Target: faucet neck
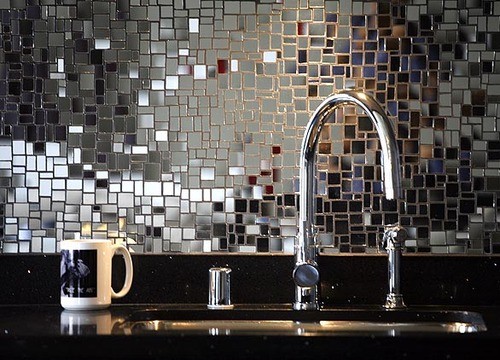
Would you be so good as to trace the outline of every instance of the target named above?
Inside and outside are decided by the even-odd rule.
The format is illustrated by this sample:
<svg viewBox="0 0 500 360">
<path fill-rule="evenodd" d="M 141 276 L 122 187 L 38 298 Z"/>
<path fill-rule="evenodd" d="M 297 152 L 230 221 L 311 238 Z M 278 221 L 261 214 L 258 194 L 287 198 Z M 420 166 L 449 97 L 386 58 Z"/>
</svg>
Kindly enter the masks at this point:
<svg viewBox="0 0 500 360">
<path fill-rule="evenodd" d="M 378 134 L 381 146 L 384 189 L 386 199 L 396 199 L 402 197 L 402 192 L 399 153 L 395 134 L 390 121 L 382 108 L 374 98 L 366 94 L 354 91 L 349 91 L 332 95 L 323 101 L 315 111 L 307 124 L 301 147 L 300 158 L 300 224 L 307 222 L 312 222 L 314 218 L 316 186 L 315 176 L 316 172 L 316 152 L 321 132 L 325 124 L 330 120 L 335 110 L 342 105 L 355 105 L 361 108 L 371 120 Z"/>
</svg>

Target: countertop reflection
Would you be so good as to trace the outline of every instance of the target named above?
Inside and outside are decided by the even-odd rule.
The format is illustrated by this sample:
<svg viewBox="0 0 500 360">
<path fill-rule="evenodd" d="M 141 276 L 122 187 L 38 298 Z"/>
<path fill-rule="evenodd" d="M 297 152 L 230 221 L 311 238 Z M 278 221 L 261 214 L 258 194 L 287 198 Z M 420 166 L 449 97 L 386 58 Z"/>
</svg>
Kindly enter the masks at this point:
<svg viewBox="0 0 500 360">
<path fill-rule="evenodd" d="M 110 310 L 88 311 L 77 311 L 65 310 L 61 312 L 60 319 L 60 330 L 62 335 L 107 335 L 111 334 L 114 322 L 112 318 Z"/>
<path fill-rule="evenodd" d="M 31 359 L 95 359 L 209 359 L 255 359 L 260 358 L 317 359 L 423 359 L 432 353 L 432 359 L 488 359 L 500 357 L 500 307 L 476 307 L 452 309 L 474 311 L 482 314 L 488 331 L 466 334 L 430 333 L 392 335 L 381 333 L 360 332 L 333 336 L 294 336 L 245 333 L 237 336 L 215 336 L 209 332 L 202 334 L 198 332 L 140 332 L 136 334 L 124 334 L 120 325 L 131 319 L 131 315 L 141 311 L 157 308 L 188 311 L 192 309 L 202 309 L 203 305 L 134 304 L 130 305 L 112 305 L 108 310 L 92 311 L 68 311 L 57 305 L 0 305 L 0 346 L 2 359 L 20 358 Z"/>
</svg>

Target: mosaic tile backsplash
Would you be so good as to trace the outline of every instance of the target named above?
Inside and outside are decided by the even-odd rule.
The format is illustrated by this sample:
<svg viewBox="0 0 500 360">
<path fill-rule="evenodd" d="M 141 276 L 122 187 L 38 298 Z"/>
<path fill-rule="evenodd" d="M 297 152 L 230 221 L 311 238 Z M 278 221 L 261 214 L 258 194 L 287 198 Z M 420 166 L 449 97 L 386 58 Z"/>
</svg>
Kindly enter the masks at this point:
<svg viewBox="0 0 500 360">
<path fill-rule="evenodd" d="M 323 253 L 377 253 L 382 226 L 398 221 L 408 229 L 408 252 L 485 254 L 500 253 L 500 2 L 482 0 L 344 1 L 295 0 L 273 1 L 135 0 L 5 0 L 0 2 L 0 253 L 54 253 L 61 238 L 107 237 L 126 242 L 134 252 L 228 252 L 291 253 L 297 229 L 299 152 L 305 125 L 313 111 L 327 95 L 346 89 L 361 90 L 374 96 L 389 113 L 400 147 L 405 199 L 396 203 L 385 200 L 382 189 L 379 142 L 369 119 L 349 106 L 338 110 L 333 123 L 324 129 L 318 151 L 318 194 L 316 223 Z"/>
</svg>

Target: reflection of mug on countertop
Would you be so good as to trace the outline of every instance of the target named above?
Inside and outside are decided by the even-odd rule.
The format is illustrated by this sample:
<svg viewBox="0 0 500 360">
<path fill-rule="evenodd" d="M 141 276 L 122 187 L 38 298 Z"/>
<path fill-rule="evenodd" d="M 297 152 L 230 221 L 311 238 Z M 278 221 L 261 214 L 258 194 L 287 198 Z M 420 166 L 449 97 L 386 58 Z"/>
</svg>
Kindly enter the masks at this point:
<svg viewBox="0 0 500 360">
<path fill-rule="evenodd" d="M 61 305 L 65 308 L 71 310 L 90 310 L 103 309 L 111 305 L 111 299 L 125 296 L 130 289 L 133 277 L 133 268 L 130 253 L 124 245 L 115 245 L 109 240 L 80 239 L 78 240 L 66 240 L 61 242 L 60 284 L 61 288 Z M 117 294 L 111 287 L 112 259 L 116 253 L 123 255 L 125 261 L 126 275 L 123 288 Z"/>
<path fill-rule="evenodd" d="M 62 335 L 104 335 L 111 334 L 112 326 L 112 319 L 110 311 L 107 310 L 83 311 L 65 310 L 61 312 L 60 319 L 60 331 Z"/>
</svg>

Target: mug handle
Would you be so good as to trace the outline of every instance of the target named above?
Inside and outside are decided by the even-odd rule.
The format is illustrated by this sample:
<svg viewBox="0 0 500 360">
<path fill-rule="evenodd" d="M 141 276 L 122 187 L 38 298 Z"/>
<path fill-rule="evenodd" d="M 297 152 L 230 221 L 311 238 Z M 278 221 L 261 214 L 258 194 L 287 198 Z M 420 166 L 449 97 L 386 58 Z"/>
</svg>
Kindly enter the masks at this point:
<svg viewBox="0 0 500 360">
<path fill-rule="evenodd" d="M 111 298 L 120 298 L 126 295 L 130 290 L 133 278 L 133 268 L 132 261 L 130 253 L 126 247 L 122 245 L 117 244 L 112 246 L 113 256 L 117 254 L 122 254 L 125 262 L 126 273 L 124 285 L 122 289 L 117 293 L 111 287 Z"/>
</svg>

